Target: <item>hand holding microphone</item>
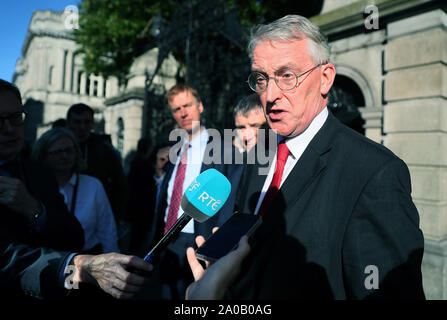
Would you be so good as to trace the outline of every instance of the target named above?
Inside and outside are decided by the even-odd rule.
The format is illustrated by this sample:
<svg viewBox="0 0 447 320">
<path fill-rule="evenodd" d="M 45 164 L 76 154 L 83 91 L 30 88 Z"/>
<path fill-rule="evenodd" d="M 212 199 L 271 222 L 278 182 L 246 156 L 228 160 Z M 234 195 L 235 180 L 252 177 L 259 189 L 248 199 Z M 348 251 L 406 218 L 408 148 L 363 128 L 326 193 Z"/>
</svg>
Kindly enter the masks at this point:
<svg viewBox="0 0 447 320">
<path fill-rule="evenodd" d="M 166 248 L 169 243 L 173 241 L 185 226 L 192 218 L 201 223 L 213 216 L 220 210 L 225 203 L 231 191 L 231 185 L 226 177 L 215 169 L 208 169 L 200 174 L 190 185 L 186 190 L 181 201 L 181 206 L 184 212 L 181 216 L 149 253 L 143 259 L 151 263 L 155 263 L 160 253 Z"/>
</svg>

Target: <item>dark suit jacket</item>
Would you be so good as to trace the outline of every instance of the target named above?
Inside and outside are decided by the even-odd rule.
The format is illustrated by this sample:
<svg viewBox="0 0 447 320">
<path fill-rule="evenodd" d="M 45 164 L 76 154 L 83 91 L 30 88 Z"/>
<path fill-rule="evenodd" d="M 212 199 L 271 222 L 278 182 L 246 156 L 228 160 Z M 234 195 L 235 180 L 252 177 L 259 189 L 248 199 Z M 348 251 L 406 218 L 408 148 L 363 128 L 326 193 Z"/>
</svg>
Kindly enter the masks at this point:
<svg viewBox="0 0 447 320">
<path fill-rule="evenodd" d="M 76 217 L 69 213 L 64 203 L 62 195 L 58 191 L 57 183 L 51 171 L 34 162 L 24 160 L 22 165 L 25 184 L 29 192 L 45 206 L 46 212 L 46 222 L 41 230 L 37 232 L 31 228 L 26 219 L 5 206 L 0 205 L 1 220 L 0 229 L 0 275 L 2 292 L 6 292 L 10 295 L 19 295 L 26 291 L 38 296 L 42 294 L 43 287 L 51 287 L 50 283 L 44 283 L 49 275 L 54 276 L 53 280 L 58 281 L 59 275 L 48 271 L 58 269 L 54 265 L 62 262 L 48 261 L 54 259 L 55 255 L 46 256 L 45 253 L 52 251 L 41 247 L 46 247 L 59 250 L 77 251 L 82 249 L 84 241 L 84 232 Z M 61 253 L 56 255 L 61 257 L 66 255 Z M 45 274 L 41 273 L 45 270 Z"/>
<path fill-rule="evenodd" d="M 340 123 L 330 113 L 328 119 L 310 143 L 277 194 L 263 218 L 263 223 L 254 235 L 251 253 L 244 261 L 242 272 L 228 292 L 228 297 L 243 299 L 299 299 L 325 298 L 332 299 L 397 298 L 424 298 L 422 285 L 421 266 L 424 244 L 423 235 L 419 227 L 419 216 L 411 198 L 411 186 L 409 173 L 406 164 L 384 147 L 358 134 Z M 257 173 L 258 166 L 252 165 L 244 172 L 241 183 L 245 193 L 238 199 L 238 210 L 245 212 L 253 212 L 265 179 Z"/>
<path fill-rule="evenodd" d="M 103 141 L 101 139 L 98 135 L 91 133 L 86 143 L 87 161 L 87 167 L 82 173 L 93 176 L 99 179 L 102 183 L 109 199 L 118 228 L 119 226 L 119 222 L 126 217 L 127 204 L 128 198 L 128 186 L 119 154 L 110 146 Z"/>
<path fill-rule="evenodd" d="M 133 252 L 137 250 L 141 244 L 144 236 L 151 225 L 153 219 L 157 190 L 157 186 L 154 179 L 155 172 L 152 163 L 148 160 L 143 159 L 138 153 L 131 163 L 128 176 L 129 196 L 127 215 L 127 220 L 131 222 L 132 230 L 131 241 L 129 250 Z"/>
</svg>

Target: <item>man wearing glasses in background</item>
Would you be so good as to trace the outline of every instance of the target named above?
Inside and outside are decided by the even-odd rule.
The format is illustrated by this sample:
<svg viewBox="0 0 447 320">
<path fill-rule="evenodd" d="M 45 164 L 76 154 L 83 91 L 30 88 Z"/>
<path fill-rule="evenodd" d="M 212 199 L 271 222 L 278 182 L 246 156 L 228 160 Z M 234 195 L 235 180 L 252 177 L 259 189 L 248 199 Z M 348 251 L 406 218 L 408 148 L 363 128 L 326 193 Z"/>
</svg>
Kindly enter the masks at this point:
<svg viewBox="0 0 447 320">
<path fill-rule="evenodd" d="M 412 201 L 410 177 L 407 166 L 387 148 L 362 136 L 340 123 L 327 109 L 327 96 L 335 77 L 335 66 L 329 62 L 329 48 L 326 38 L 317 27 L 304 17 L 289 15 L 267 25 L 258 26 L 254 31 L 249 44 L 252 72 L 247 80 L 251 89 L 258 93 L 268 125 L 278 134 L 278 147 L 267 176 L 258 175 L 259 165 L 248 166 L 240 182 L 247 187 L 237 203 L 239 211 L 260 215 L 264 220 L 253 236 L 250 253 L 243 262 L 241 272 L 227 292 L 227 299 L 388 299 L 393 298 L 424 299 L 421 270 L 424 241 L 419 225 L 419 215 Z M 197 266 L 190 251 L 188 255 L 192 267 Z M 221 275 L 220 279 L 227 279 L 214 267 L 210 273 Z M 223 290 L 229 285 L 227 280 L 219 284 Z"/>
<path fill-rule="evenodd" d="M 48 247 L 61 250 L 78 250 L 82 249 L 84 238 L 82 227 L 75 217 L 69 214 L 62 199 L 58 193 L 57 185 L 50 172 L 38 164 L 20 156 L 24 143 L 24 124 L 26 113 L 22 107 L 20 93 L 17 88 L 5 81 L 0 80 L 0 235 L 0 268 L 3 272 L 0 276 L 2 290 L 0 297 L 6 292 L 10 298 L 20 293 L 11 286 L 14 272 L 23 273 L 21 266 L 27 265 L 31 258 L 32 254 L 22 255 L 25 250 L 21 247 L 14 249 L 10 242 L 36 246 Z M 8 275 L 12 278 L 4 279 L 2 275 Z M 19 261 L 15 266 L 12 260 Z M 38 266 L 34 266 L 37 273 Z"/>
<path fill-rule="evenodd" d="M 78 250 L 82 248 L 83 242 L 83 234 L 82 227 L 74 216 L 69 215 L 63 202 L 58 201 L 56 185 L 52 185 L 51 173 L 43 169 L 40 165 L 20 156 L 24 143 L 24 124 L 26 113 L 22 108 L 19 90 L 1 79 L 0 86 L 0 211 L 0 238 L 7 238 L 18 242 L 24 241 L 34 245 L 43 245 L 65 250 Z M 55 195 L 51 191 L 56 191 Z"/>
</svg>

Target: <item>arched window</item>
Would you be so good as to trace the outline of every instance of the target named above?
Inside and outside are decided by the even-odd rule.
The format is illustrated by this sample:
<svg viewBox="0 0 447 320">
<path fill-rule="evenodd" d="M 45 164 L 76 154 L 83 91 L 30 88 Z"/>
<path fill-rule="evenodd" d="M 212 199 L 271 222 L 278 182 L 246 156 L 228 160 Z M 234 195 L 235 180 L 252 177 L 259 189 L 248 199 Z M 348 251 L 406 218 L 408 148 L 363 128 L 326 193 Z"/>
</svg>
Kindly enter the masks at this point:
<svg viewBox="0 0 447 320">
<path fill-rule="evenodd" d="M 364 126 L 365 122 L 357 108 L 366 106 L 363 94 L 360 88 L 354 81 L 347 77 L 342 75 L 337 75 L 333 85 L 328 95 L 328 108 L 340 121 L 349 127 L 364 135 L 365 134 L 365 130 Z"/>
</svg>

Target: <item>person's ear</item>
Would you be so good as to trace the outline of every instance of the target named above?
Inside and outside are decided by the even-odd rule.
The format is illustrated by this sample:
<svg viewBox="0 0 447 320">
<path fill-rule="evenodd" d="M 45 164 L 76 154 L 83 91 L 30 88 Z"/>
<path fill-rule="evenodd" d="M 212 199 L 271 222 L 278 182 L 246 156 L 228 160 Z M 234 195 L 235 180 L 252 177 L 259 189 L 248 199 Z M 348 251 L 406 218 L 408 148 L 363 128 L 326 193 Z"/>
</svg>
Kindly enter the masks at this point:
<svg viewBox="0 0 447 320">
<path fill-rule="evenodd" d="M 322 70 L 321 71 L 321 80 L 320 93 L 324 96 L 326 96 L 331 88 L 333 84 L 335 78 L 336 72 L 334 65 L 332 63 L 328 63 L 326 64 L 321 66 Z"/>
</svg>

